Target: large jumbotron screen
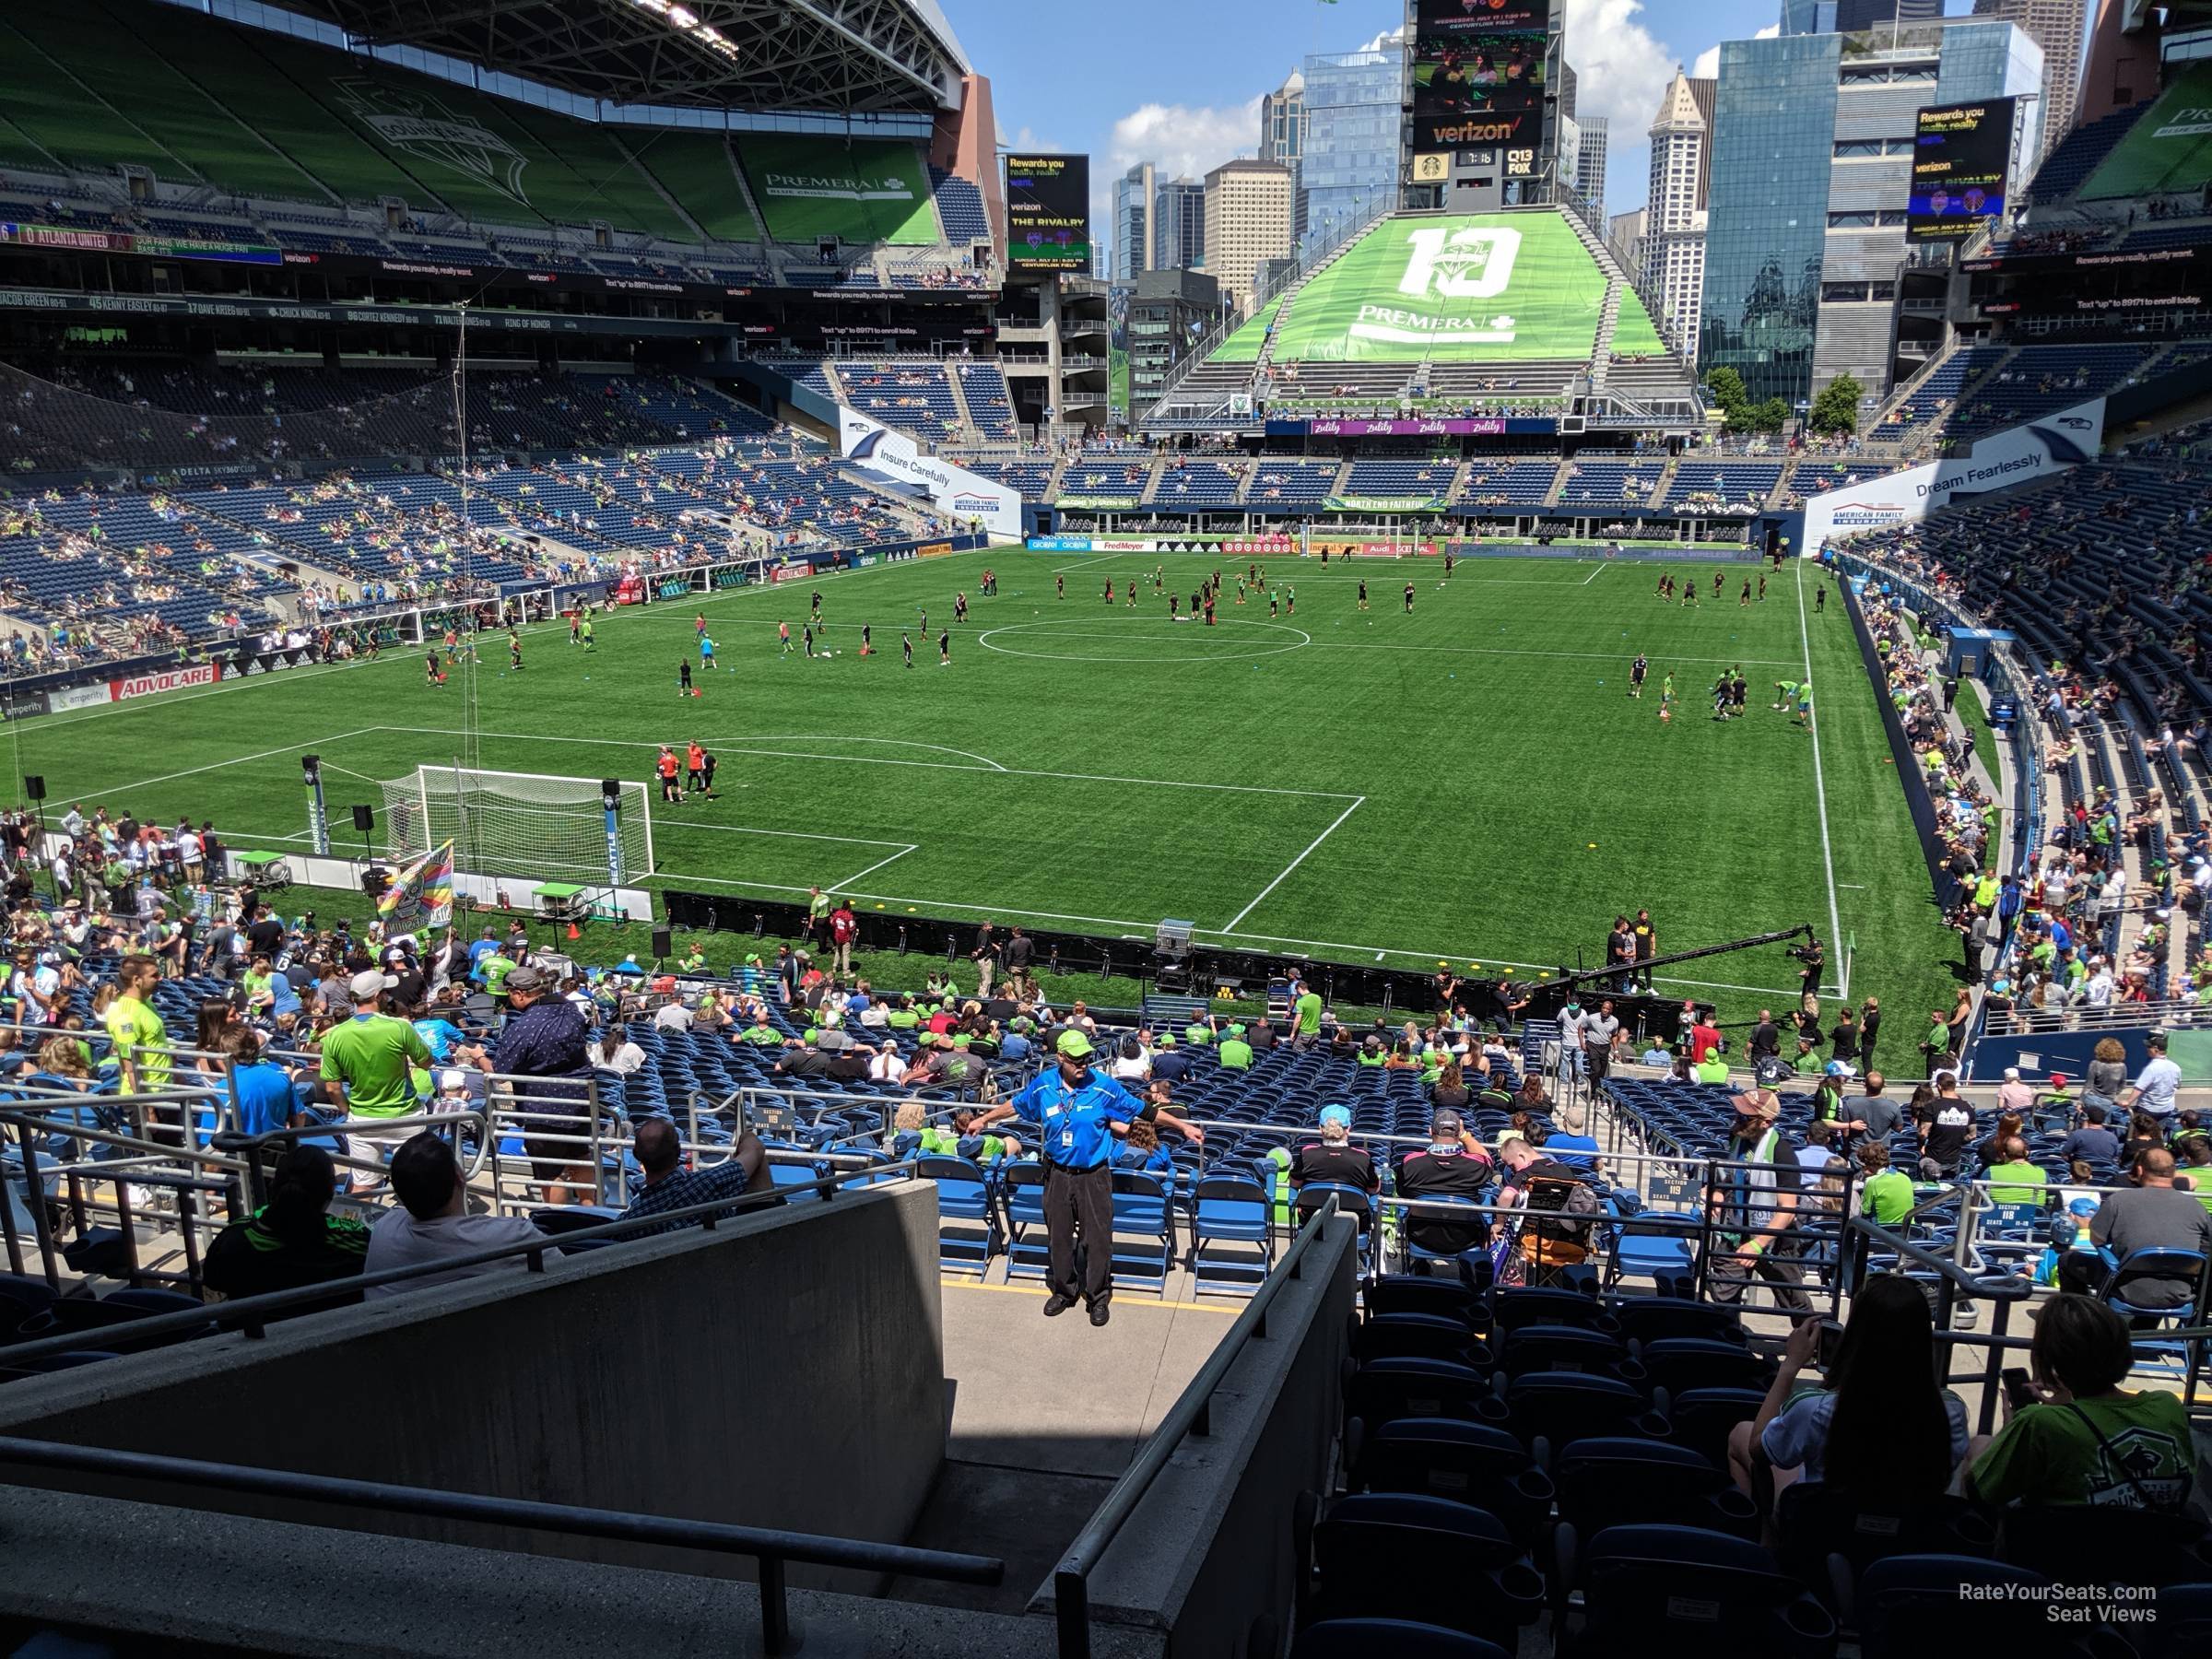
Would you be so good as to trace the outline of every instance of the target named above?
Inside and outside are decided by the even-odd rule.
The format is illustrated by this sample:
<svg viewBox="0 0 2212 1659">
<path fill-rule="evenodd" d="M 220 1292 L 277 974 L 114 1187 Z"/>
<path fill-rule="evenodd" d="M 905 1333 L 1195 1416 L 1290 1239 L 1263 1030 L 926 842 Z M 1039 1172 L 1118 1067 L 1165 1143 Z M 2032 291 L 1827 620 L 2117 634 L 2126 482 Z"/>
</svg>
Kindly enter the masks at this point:
<svg viewBox="0 0 2212 1659">
<path fill-rule="evenodd" d="M 1005 161 L 1008 263 L 1015 266 L 1034 270 L 1088 273 L 1092 263 L 1089 218 L 1088 159 L 1088 156 L 1008 154 Z"/>
<path fill-rule="evenodd" d="M 1533 143 L 1540 132 L 1551 20 L 1550 0 L 1421 0 L 1417 8 L 1411 62 L 1414 144 L 1418 150 L 1449 149 L 1473 144 Z"/>
<path fill-rule="evenodd" d="M 1906 231 L 1912 241 L 1962 241 L 1988 218 L 2004 215 L 2012 150 L 2016 104 L 2010 98 L 1967 104 L 1925 107 L 1918 111 Z"/>
</svg>

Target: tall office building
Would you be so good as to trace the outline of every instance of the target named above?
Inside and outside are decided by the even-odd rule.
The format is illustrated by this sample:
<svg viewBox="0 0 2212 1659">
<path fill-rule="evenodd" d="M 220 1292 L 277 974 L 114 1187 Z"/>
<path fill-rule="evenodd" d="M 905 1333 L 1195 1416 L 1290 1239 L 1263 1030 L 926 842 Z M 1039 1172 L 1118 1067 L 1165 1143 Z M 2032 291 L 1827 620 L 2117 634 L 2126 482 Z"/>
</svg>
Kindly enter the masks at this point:
<svg viewBox="0 0 2212 1659">
<path fill-rule="evenodd" d="M 1304 76 L 1294 68 L 1280 88 L 1264 97 L 1258 153 L 1259 159 L 1285 161 L 1295 169 L 1302 158 L 1307 126 Z"/>
<path fill-rule="evenodd" d="M 1292 249 L 1292 179 L 1289 166 L 1282 162 L 1239 158 L 1207 173 L 1205 183 L 1205 242 L 1207 272 L 1241 312 L 1253 311 L 1255 276 L 1267 262 L 1288 257 Z"/>
<path fill-rule="evenodd" d="M 2041 140 L 2039 161 L 2073 128 L 2077 106 L 2087 0 L 1975 0 L 1973 17 L 2017 23 L 2036 43 L 2044 54 Z"/>
<path fill-rule="evenodd" d="M 1112 200 L 1112 279 L 1126 284 L 1151 266 L 1156 170 L 1150 162 L 1136 163 L 1114 183 Z"/>
<path fill-rule="evenodd" d="M 1698 356 L 1700 371 L 1735 367 L 1755 401 L 1778 396 L 1804 404 L 1841 372 L 1852 373 L 1873 396 L 1893 384 L 1900 276 L 1909 258 L 1905 232 L 1916 111 L 1923 106 L 2018 96 L 2041 89 L 2043 55 L 2023 29 L 2007 21 L 1955 18 L 1853 34 L 1810 34 L 1724 42 L 1711 134 L 1710 184 Z M 2020 175 L 2040 149 L 2039 99 L 2018 105 Z M 1913 249 L 1914 264 L 1926 263 L 1926 250 Z"/>
<path fill-rule="evenodd" d="M 1647 239 L 1651 218 L 1649 207 L 1645 207 L 1611 216 L 1607 222 L 1608 232 L 1613 244 L 1625 256 L 1629 268 L 1641 272 L 1643 267 L 1643 250 Z"/>
<path fill-rule="evenodd" d="M 1153 199 L 1152 253 L 1149 268 L 1157 270 L 1198 269 L 1206 266 L 1205 212 L 1205 185 L 1186 177 L 1157 185 Z"/>
<path fill-rule="evenodd" d="M 1406 63 L 1403 42 L 1394 42 L 1373 51 L 1308 56 L 1303 63 L 1303 88 L 1306 128 L 1297 182 L 1303 192 L 1305 222 L 1300 246 L 1311 253 L 1396 204 Z"/>
<path fill-rule="evenodd" d="M 1707 194 L 1715 88 L 1713 81 L 1692 79 L 1678 65 L 1650 129 L 1648 218 L 1641 248 L 1641 266 L 1646 290 L 1659 301 L 1659 324 L 1666 338 L 1687 351 L 1694 347 L 1700 314 L 1708 216 Z"/>
<path fill-rule="evenodd" d="M 1602 209 L 1606 197 L 1608 118 L 1594 114 L 1586 118 L 1576 118 L 1579 139 L 1573 175 L 1578 194 Z"/>
<path fill-rule="evenodd" d="M 1780 20 L 1781 31 L 1784 36 L 1835 33 L 1853 33 L 1871 29 L 1941 18 L 1944 8 L 1943 0 L 1783 0 Z"/>
<path fill-rule="evenodd" d="M 1161 268 L 1148 272 L 1136 280 L 1127 306 L 1127 343 L 1131 409 L 1141 412 L 1157 400 L 1172 371 L 1218 320 L 1218 296 L 1216 282 L 1206 274 L 1184 269 Z"/>
</svg>

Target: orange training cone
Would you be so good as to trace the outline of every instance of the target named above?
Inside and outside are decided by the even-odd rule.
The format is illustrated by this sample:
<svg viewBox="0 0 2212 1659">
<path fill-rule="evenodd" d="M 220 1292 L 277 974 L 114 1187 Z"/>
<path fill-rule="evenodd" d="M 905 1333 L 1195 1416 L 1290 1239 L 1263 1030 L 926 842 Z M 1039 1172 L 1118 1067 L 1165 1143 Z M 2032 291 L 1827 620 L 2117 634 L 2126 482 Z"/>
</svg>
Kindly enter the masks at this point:
<svg viewBox="0 0 2212 1659">
<path fill-rule="evenodd" d="M 567 927 L 567 938 L 571 941 L 577 940 L 581 938 L 580 931 L 575 924 L 571 923 Z"/>
</svg>

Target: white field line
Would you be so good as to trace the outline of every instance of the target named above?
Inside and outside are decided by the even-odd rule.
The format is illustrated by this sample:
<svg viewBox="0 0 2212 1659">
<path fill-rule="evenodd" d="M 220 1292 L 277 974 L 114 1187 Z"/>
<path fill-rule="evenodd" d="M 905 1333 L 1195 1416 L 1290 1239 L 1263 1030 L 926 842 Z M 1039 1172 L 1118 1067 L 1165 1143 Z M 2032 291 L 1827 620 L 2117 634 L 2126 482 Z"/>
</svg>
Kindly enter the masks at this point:
<svg viewBox="0 0 2212 1659">
<path fill-rule="evenodd" d="M 831 884 L 825 890 L 842 890 L 875 872 L 920 849 L 917 843 L 904 846 L 898 851 L 862 870 Z"/>
<path fill-rule="evenodd" d="M 1280 885 L 1288 876 L 1365 802 L 1366 796 L 1362 795 L 1356 799 L 1244 907 L 1226 926 L 1231 931 Z"/>
<path fill-rule="evenodd" d="M 750 747 L 742 740 L 716 737 L 711 745 L 722 753 L 989 773 L 1013 778 L 1030 778 L 1275 795 L 1311 799 L 1353 800 L 1351 793 L 1095 774 L 1002 767 L 994 762 L 980 766 L 884 757 L 827 754 Z M 559 743 L 658 750 L 655 741 L 592 738 L 546 734 L 483 731 L 480 737 L 511 741 Z M 385 726 L 371 729 L 423 735 L 457 735 L 452 729 L 408 726 Z"/>
<path fill-rule="evenodd" d="M 1843 947 L 1843 933 L 1841 925 L 1820 749 L 1818 712 L 1817 706 L 1808 712 L 1817 798 L 1831 925 L 1827 946 L 1840 955 Z M 1809 637 L 1803 591 L 1803 561 L 1798 561 L 1796 583 L 1805 679 L 1809 683 L 1811 677 Z M 1848 983 L 1840 983 L 1840 993 L 1848 995 Z"/>
<path fill-rule="evenodd" d="M 69 793 L 85 796 L 115 795 L 169 782 L 245 764 L 280 755 L 310 751 L 321 746 L 334 744 L 348 738 L 383 729 L 372 726 L 358 728 L 318 739 L 307 739 L 253 754 L 228 758 L 223 760 L 122 784 L 107 785 Z"/>
</svg>

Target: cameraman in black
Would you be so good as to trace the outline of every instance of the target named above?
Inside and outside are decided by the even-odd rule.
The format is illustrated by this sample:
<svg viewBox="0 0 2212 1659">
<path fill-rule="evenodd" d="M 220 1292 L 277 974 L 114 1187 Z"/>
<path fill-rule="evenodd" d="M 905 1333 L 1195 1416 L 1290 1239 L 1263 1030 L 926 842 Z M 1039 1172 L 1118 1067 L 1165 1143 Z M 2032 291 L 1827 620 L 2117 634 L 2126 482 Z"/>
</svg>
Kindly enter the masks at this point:
<svg viewBox="0 0 2212 1659">
<path fill-rule="evenodd" d="M 1820 984 L 1825 962 L 1824 947 L 1818 935 L 1811 935 L 1805 945 L 1790 948 L 1785 954 L 1801 963 L 1801 996 L 1817 994 Z"/>
</svg>

